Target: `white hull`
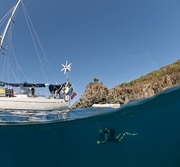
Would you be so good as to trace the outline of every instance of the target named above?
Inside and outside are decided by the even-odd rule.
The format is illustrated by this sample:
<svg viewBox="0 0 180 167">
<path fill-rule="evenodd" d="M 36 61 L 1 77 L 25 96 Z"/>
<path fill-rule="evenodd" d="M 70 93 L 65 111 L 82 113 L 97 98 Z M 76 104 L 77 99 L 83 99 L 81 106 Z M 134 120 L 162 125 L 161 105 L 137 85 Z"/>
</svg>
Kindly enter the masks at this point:
<svg viewBox="0 0 180 167">
<path fill-rule="evenodd" d="M 63 110 L 61 111 L 66 110 L 69 108 L 65 101 L 62 99 L 55 99 L 37 98 L 22 98 L 24 97 L 19 98 L 13 97 L 15 98 L 4 97 L 0 97 L 0 109 L 18 110 Z"/>
<path fill-rule="evenodd" d="M 119 104 L 93 104 L 92 107 L 97 107 L 104 108 L 108 107 L 115 108 L 120 108 L 122 106 Z"/>
</svg>

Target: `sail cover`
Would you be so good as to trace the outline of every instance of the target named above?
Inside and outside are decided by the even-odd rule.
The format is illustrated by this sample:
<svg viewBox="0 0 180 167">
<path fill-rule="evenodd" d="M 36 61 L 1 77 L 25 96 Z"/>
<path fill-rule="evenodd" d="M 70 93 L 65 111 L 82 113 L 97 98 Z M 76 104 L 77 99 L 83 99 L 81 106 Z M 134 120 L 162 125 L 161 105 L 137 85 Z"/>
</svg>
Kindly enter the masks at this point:
<svg viewBox="0 0 180 167">
<path fill-rule="evenodd" d="M 43 83 L 26 83 L 28 82 L 20 83 L 9 83 L 0 81 L 0 86 L 6 86 L 19 87 L 44 87 L 47 85 Z"/>
</svg>

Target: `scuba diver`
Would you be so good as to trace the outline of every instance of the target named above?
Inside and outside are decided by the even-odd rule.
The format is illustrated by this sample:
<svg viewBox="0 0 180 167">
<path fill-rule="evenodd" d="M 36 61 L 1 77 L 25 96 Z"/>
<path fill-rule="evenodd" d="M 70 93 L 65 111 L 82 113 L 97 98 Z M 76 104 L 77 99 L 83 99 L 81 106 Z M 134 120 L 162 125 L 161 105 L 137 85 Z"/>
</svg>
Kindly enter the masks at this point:
<svg viewBox="0 0 180 167">
<path fill-rule="evenodd" d="M 103 144 L 107 142 L 121 142 L 122 140 L 125 136 L 126 135 L 137 135 L 137 133 L 134 133 L 134 134 L 126 132 L 118 134 L 115 138 L 115 130 L 111 128 L 106 128 L 104 129 L 100 129 L 99 132 L 99 141 L 98 139 L 97 144 Z"/>
</svg>

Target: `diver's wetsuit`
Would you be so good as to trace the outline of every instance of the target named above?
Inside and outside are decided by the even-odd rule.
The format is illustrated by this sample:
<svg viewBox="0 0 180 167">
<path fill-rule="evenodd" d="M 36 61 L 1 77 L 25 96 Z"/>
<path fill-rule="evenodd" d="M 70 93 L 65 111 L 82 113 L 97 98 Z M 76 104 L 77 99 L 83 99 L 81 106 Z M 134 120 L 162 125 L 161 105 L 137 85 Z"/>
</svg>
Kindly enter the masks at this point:
<svg viewBox="0 0 180 167">
<path fill-rule="evenodd" d="M 104 143 L 109 141 L 110 142 L 120 142 L 118 141 L 120 140 L 116 139 L 115 134 L 115 130 L 110 128 L 104 128 L 106 129 L 101 130 L 103 129 L 99 130 L 99 138 L 98 145 L 100 143 Z"/>
</svg>

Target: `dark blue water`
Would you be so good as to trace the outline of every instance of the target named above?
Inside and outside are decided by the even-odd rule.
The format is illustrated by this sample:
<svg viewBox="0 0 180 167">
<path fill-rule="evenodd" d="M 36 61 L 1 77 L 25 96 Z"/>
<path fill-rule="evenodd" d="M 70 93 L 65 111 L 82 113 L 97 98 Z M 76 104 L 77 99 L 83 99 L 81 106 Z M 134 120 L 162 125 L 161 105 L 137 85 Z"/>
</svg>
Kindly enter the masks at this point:
<svg viewBox="0 0 180 167">
<path fill-rule="evenodd" d="M 144 100 L 134 101 L 119 109 L 79 109 L 73 110 L 66 114 L 58 112 L 43 112 L 9 111 L 0 111 L 0 167 L 86 167 L 97 167 L 101 166 L 106 167 L 180 167 L 180 87 L 176 87 L 167 90 L 153 97 Z M 126 135 L 120 143 L 108 142 L 104 144 L 97 144 L 98 136 L 98 130 L 105 128 L 113 128 L 116 132 L 116 136 L 121 132 L 139 133 L 135 136 L 130 136 Z"/>
</svg>

